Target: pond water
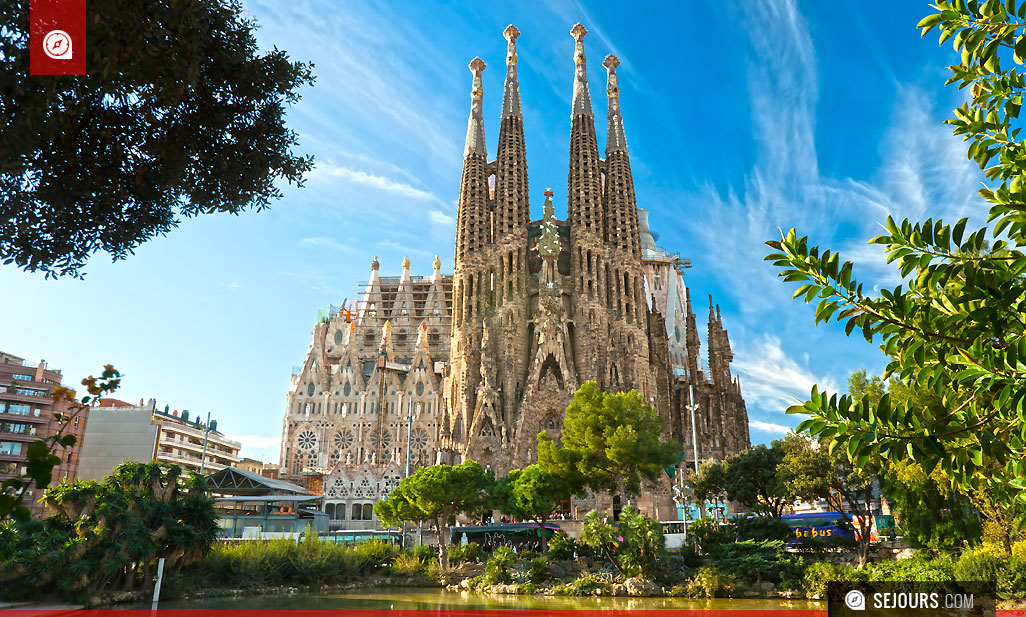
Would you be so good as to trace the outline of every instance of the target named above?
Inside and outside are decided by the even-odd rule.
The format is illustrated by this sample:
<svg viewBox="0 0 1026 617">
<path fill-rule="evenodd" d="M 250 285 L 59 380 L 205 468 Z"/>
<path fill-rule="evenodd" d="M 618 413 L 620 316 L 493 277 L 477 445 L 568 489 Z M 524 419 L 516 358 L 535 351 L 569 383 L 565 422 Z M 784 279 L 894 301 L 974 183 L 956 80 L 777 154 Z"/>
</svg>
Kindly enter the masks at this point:
<svg viewBox="0 0 1026 617">
<path fill-rule="evenodd" d="M 439 589 L 403 588 L 392 588 L 385 590 L 364 590 L 322 594 L 301 594 L 161 601 L 159 609 L 310 610 L 427 610 L 450 609 L 454 610 L 511 609 L 563 610 L 600 609 L 668 609 L 795 610 L 826 609 L 825 603 L 805 600 L 759 599 L 723 599 L 701 600 L 678 598 L 580 597 L 524 595 L 494 595 L 471 592 L 456 592 Z"/>
</svg>

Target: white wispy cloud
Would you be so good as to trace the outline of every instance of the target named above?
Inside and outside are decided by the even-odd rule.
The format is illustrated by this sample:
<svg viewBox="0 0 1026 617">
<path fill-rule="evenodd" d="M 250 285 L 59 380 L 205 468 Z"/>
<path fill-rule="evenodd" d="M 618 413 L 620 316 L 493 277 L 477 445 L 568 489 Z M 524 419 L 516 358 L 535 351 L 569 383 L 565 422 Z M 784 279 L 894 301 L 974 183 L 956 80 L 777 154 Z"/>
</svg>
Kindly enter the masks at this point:
<svg viewBox="0 0 1026 617">
<path fill-rule="evenodd" d="M 800 364 L 786 353 L 779 338 L 772 335 L 764 335 L 750 343 L 739 344 L 733 365 L 734 370 L 740 375 L 746 400 L 754 407 L 770 411 L 781 411 L 807 398 L 814 384 L 818 384 L 821 390 L 837 391 L 837 384 L 827 375 L 818 375 L 806 364 Z"/>
<path fill-rule="evenodd" d="M 301 239 L 300 244 L 310 246 L 324 247 L 339 250 L 351 250 L 352 247 L 341 243 L 334 239 L 329 237 L 309 237 Z"/>
<path fill-rule="evenodd" d="M 869 239 L 882 233 L 881 225 L 888 215 L 916 220 L 943 217 L 948 221 L 968 215 L 981 222 L 984 211 L 976 194 L 981 174 L 964 156 L 964 145 L 933 114 L 936 103 L 917 87 L 898 84 L 893 113 L 880 144 L 880 166 L 870 178 L 832 177 L 821 173 L 815 138 L 819 84 L 816 52 L 807 24 L 793 0 L 766 0 L 746 3 L 743 23 L 754 52 L 748 66 L 748 81 L 754 133 L 759 154 L 740 189 L 703 186 L 695 199 L 705 215 L 694 219 L 690 230 L 717 258 L 713 263 L 734 294 L 741 309 L 750 319 L 791 303 L 788 287 L 780 284 L 775 271 L 762 262 L 769 251 L 762 243 L 793 227 L 819 245 L 841 251 L 842 258 L 856 262 L 855 275 L 870 288 L 896 285 L 899 279 L 895 266 L 886 264 L 883 249 L 866 245 Z"/>
<path fill-rule="evenodd" d="M 228 438 L 241 443 L 241 448 L 240 453 L 243 457 L 254 458 L 259 460 L 277 462 L 280 455 L 281 445 L 280 437 L 271 437 L 251 435 L 228 435 Z"/>
<path fill-rule="evenodd" d="M 424 250 L 411 247 L 410 245 L 390 240 L 382 240 L 377 243 L 377 246 L 387 249 L 390 249 L 401 253 L 426 256 L 427 257 L 433 257 L 434 254 L 429 251 Z"/>
<path fill-rule="evenodd" d="M 433 200 L 437 199 L 432 193 L 419 189 L 408 184 L 363 171 L 329 164 L 318 164 L 310 175 L 310 179 L 315 181 L 331 178 L 336 178 L 348 183 L 366 186 L 375 189 L 398 194 L 405 197 L 423 200 Z"/>
<path fill-rule="evenodd" d="M 792 430 L 792 427 L 755 420 L 751 420 L 749 423 L 750 428 L 769 433 L 786 434 Z"/>
<path fill-rule="evenodd" d="M 455 220 L 452 216 L 445 213 L 439 210 L 432 210 L 427 214 L 432 223 L 449 226 L 453 224 Z"/>
</svg>

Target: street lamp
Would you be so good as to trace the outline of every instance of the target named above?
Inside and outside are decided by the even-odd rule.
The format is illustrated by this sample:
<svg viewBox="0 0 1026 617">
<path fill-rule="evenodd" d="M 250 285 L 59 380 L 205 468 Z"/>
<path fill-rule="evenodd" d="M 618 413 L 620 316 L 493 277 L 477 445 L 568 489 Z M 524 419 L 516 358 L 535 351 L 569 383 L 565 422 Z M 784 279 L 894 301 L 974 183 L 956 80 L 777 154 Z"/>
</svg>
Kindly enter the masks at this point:
<svg viewBox="0 0 1026 617">
<path fill-rule="evenodd" d="M 203 444 L 201 459 L 201 464 L 200 473 L 201 477 L 204 473 L 205 465 L 205 457 L 207 446 L 210 429 L 210 412 L 208 411 L 206 427 Z"/>
<path fill-rule="evenodd" d="M 697 433 L 696 418 L 695 414 L 698 409 L 694 396 L 694 389 L 693 384 L 689 384 L 689 404 L 686 406 L 690 413 L 692 433 L 692 441 L 694 456 L 694 464 L 696 476 L 699 470 L 699 463 L 697 441 Z"/>
</svg>

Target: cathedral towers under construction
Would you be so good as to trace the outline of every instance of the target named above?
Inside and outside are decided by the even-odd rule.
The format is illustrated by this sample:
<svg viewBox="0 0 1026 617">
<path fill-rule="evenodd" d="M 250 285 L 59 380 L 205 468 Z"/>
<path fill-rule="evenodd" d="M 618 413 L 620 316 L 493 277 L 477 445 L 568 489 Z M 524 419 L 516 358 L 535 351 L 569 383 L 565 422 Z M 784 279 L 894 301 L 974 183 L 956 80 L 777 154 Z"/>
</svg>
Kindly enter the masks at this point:
<svg viewBox="0 0 1026 617">
<path fill-rule="evenodd" d="M 408 466 L 474 459 L 500 473 L 535 462 L 537 433 L 544 430 L 557 437 L 574 390 L 589 379 L 610 392 L 637 389 L 664 418 L 667 434 L 686 444 L 687 459 L 693 458 L 689 392 L 695 392 L 699 458 L 726 456 L 748 446 L 748 421 L 738 381 L 730 375 L 731 350 L 718 310 L 710 301 L 708 366 L 701 361 L 696 321 L 682 276 L 687 261 L 656 246 L 644 212 L 637 205 L 617 81 L 618 58 L 606 56 L 607 125 L 604 158 L 600 156 L 587 74 L 584 25 L 573 27 L 574 59 L 566 222 L 555 218 L 552 190 L 544 190 L 543 218 L 531 221 L 527 158 L 517 68 L 517 29 L 511 25 L 504 32 L 508 47 L 496 156 L 489 161 L 483 108 L 482 59 L 472 60 L 471 105 L 459 191 L 453 275 L 442 275 L 437 257 L 432 277 L 412 277 L 407 259 L 400 277 L 379 278 L 376 261 L 356 310 L 331 311 L 316 328 L 305 365 L 294 375 L 283 431 L 283 473 L 296 480 L 318 476 L 326 497 L 345 502 L 351 516 L 355 498 L 373 501 L 387 493 Z"/>
</svg>

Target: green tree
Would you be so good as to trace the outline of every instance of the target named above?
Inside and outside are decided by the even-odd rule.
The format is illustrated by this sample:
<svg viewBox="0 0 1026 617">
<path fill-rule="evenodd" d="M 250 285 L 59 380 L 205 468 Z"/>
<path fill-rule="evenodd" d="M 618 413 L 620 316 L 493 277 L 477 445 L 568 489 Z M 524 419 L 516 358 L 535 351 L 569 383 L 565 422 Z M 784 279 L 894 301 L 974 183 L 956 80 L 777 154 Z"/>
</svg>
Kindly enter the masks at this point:
<svg viewBox="0 0 1026 617">
<path fill-rule="evenodd" d="M 791 499 L 810 502 L 826 498 L 829 494 L 830 486 L 830 476 L 833 471 L 831 460 L 825 451 L 814 446 L 809 439 L 794 433 L 789 433 L 781 442 L 781 448 L 784 453 L 783 458 L 777 469 L 777 475 L 783 490 Z"/>
<path fill-rule="evenodd" d="M 52 471 L 62 460 L 54 453 L 59 448 L 67 448 L 76 444 L 76 436 L 63 434 L 65 427 L 101 397 L 114 392 L 120 386 L 120 373 L 111 365 L 106 365 L 100 378 L 92 376 L 83 379 L 82 383 L 88 393 L 78 400 L 73 389 L 57 385 L 49 394 L 56 406 L 62 406 L 67 411 L 55 413 L 53 418 L 60 427 L 50 437 L 34 441 L 28 445 L 26 453 L 26 473 L 3 481 L 0 485 L 0 521 L 10 516 L 23 520 L 30 516 L 28 508 L 23 505 L 25 490 L 33 486 L 45 489 L 52 480 Z"/>
<path fill-rule="evenodd" d="M 0 555 L 0 587 L 25 595 L 56 592 L 69 597 L 88 597 L 104 592 L 135 589 L 140 585 L 149 586 L 156 558 L 165 557 L 167 569 L 174 570 L 200 561 L 210 548 L 218 532 L 217 517 L 207 483 L 203 477 L 193 473 L 183 479 L 181 468 L 175 465 L 129 462 L 119 466 L 101 482 L 91 481 L 60 484 L 47 490 L 45 500 L 57 513 L 44 521 L 11 522 L 1 532 L 8 540 L 0 544 L 9 553 Z"/>
<path fill-rule="evenodd" d="M 950 483 L 937 466 L 929 475 L 915 461 L 891 462 L 882 478 L 885 493 L 891 501 L 902 535 L 918 545 L 934 548 L 951 548 L 979 540 L 981 533 L 980 519 L 970 500 L 950 488 Z"/>
<path fill-rule="evenodd" d="M 784 454 L 777 471 L 782 491 L 792 499 L 816 500 L 823 499 L 827 501 L 832 511 L 852 513 L 856 518 L 857 553 L 860 567 L 868 561 L 873 510 L 871 506 L 874 498 L 876 482 L 881 470 L 878 460 L 868 461 L 861 465 L 853 465 L 846 452 L 839 450 L 831 451 L 824 447 L 819 447 L 801 435 L 789 434 L 782 442 L 773 442 Z M 864 397 L 874 396 L 882 388 L 880 379 L 865 379 L 865 371 L 855 373 L 849 381 L 853 392 L 862 392 Z"/>
<path fill-rule="evenodd" d="M 695 474 L 692 486 L 693 494 L 698 504 L 700 513 L 704 516 L 704 504 L 718 496 L 726 493 L 726 479 L 723 462 L 711 459 L 702 463 L 697 474 Z"/>
<path fill-rule="evenodd" d="M 628 503 L 630 498 L 640 493 L 642 478 L 654 483 L 665 471 L 665 467 L 678 463 L 681 446 L 675 440 L 663 441 L 663 420 L 653 408 L 645 404 L 641 394 L 634 390 L 626 393 L 610 393 L 602 391 L 595 382 L 588 381 L 575 393 L 573 402 L 568 406 L 560 439 L 562 444 L 558 445 L 544 432 L 539 433 L 538 463 L 541 468 L 563 478 L 571 485 L 584 485 L 597 492 L 606 491 L 620 496 L 621 503 Z"/>
<path fill-rule="evenodd" d="M 488 489 L 494 481 L 490 472 L 486 472 L 477 462 L 467 461 L 457 466 L 437 465 L 419 468 L 412 476 L 405 479 L 384 499 L 375 504 L 375 512 L 379 519 L 390 525 L 403 522 L 433 521 L 439 534 L 439 557 L 441 566 L 448 568 L 448 544 L 450 523 L 459 514 L 479 512 L 488 502 Z"/>
<path fill-rule="evenodd" d="M 180 218 L 219 212 L 236 214 L 254 206 L 259 211 L 280 195 L 279 180 L 300 184 L 313 159 L 292 154 L 297 135 L 284 125 L 285 107 L 298 99 L 297 88 L 313 81 L 310 64 L 291 62 L 284 51 L 258 52 L 254 22 L 246 17 L 238 0 L 170 0 L 126 3 L 118 0 L 90 0 L 87 7 L 88 32 L 85 51 L 88 76 L 33 76 L 29 74 L 29 3 L 3 2 L 0 11 L 0 72 L 4 75 L 0 103 L 0 259 L 49 276 L 77 275 L 90 255 L 101 249 L 117 260 L 131 253 L 140 243 L 174 229 Z"/>
<path fill-rule="evenodd" d="M 542 537 L 542 553 L 548 553 L 548 540 L 545 528 L 547 522 L 563 502 L 568 501 L 574 494 L 583 490 L 580 485 L 574 486 L 562 477 L 542 469 L 539 465 L 535 464 L 520 470 L 511 470 L 507 475 L 496 482 L 492 491 L 493 507 L 520 520 L 533 520 L 539 524 Z"/>
<path fill-rule="evenodd" d="M 890 358 L 885 375 L 898 377 L 904 385 L 933 393 L 941 405 L 924 407 L 911 400 L 900 403 L 887 394 L 878 401 L 826 394 L 815 387 L 809 401 L 788 411 L 812 415 L 799 426 L 835 451 L 843 450 L 858 468 L 874 460 L 915 460 L 928 475 L 937 466 L 961 491 L 985 493 L 992 502 L 1009 507 L 1016 503 L 1017 525 L 1026 522 L 1026 339 L 1026 184 L 1026 150 L 1019 136 L 1019 116 L 1026 84 L 1026 73 L 1018 67 L 1026 57 L 1026 4 L 1014 1 L 937 0 L 937 12 L 918 23 L 924 35 L 937 27 L 941 42 L 951 40 L 960 57 L 948 82 L 967 90 L 967 100 L 947 122 L 968 144 L 967 155 L 983 170 L 989 183 L 979 193 L 989 204 L 988 226 L 967 232 L 967 218 L 951 224 L 931 219 L 921 222 L 886 220 L 886 233 L 870 242 L 882 245 L 904 281 L 901 285 L 870 296 L 853 276 L 853 263 L 842 261 L 837 253 L 813 246 L 793 229 L 767 244 L 776 251 L 766 258 L 782 269 L 779 274 L 785 281 L 802 283 L 793 295 L 817 303 L 815 322 L 843 321 L 847 334 L 858 330 L 868 342 L 879 341 L 881 350 Z"/>
<path fill-rule="evenodd" d="M 955 546 L 980 538 L 979 518 L 970 501 L 966 497 L 951 489 L 950 482 L 937 466 L 930 474 L 925 473 L 920 465 L 913 461 L 886 462 L 880 478 L 884 492 L 892 502 L 903 535 L 918 544 L 932 547 Z M 943 402 L 931 391 L 909 386 L 892 377 L 886 381 L 875 375 L 869 376 L 864 368 L 851 373 L 848 378 L 849 393 L 855 401 L 864 398 L 876 405 L 888 393 L 893 404 L 902 405 L 910 404 L 917 408 L 931 408 L 935 414 L 943 411 Z"/>
<path fill-rule="evenodd" d="M 780 517 L 785 506 L 791 503 L 792 499 L 785 490 L 777 473 L 777 469 L 784 457 L 784 451 L 780 448 L 779 442 L 774 441 L 769 448 L 761 444 L 732 456 L 724 462 L 724 477 L 727 497 L 731 500 L 739 502 L 749 507 L 762 507 L 776 518 Z"/>
</svg>

